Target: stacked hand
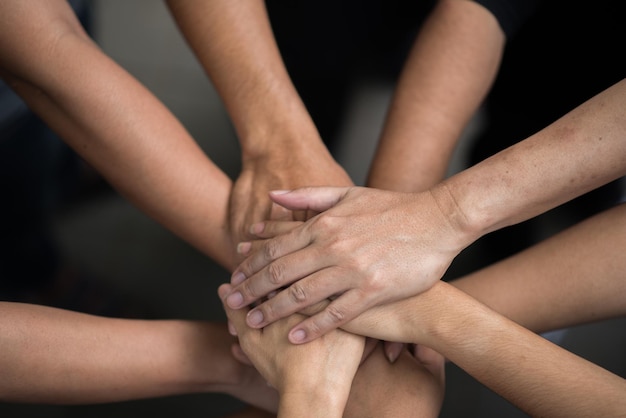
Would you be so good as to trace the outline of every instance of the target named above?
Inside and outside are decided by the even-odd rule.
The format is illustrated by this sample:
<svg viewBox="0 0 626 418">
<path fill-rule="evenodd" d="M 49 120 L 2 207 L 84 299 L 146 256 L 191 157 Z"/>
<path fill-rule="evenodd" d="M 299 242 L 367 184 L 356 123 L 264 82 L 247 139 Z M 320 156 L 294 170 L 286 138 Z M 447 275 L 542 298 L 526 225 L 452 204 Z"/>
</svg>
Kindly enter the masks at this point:
<svg viewBox="0 0 626 418">
<path fill-rule="evenodd" d="M 464 247 L 459 231 L 450 221 L 441 197 L 429 192 L 413 194 L 392 192 L 363 188 L 316 187 L 270 194 L 273 201 L 288 209 L 323 212 L 303 224 L 298 224 L 268 221 L 252 226 L 258 237 L 267 239 L 239 244 L 239 250 L 247 257 L 232 275 L 233 288 L 225 298 L 229 308 L 238 309 L 259 301 L 269 293 L 285 288 L 274 297 L 261 303 L 247 314 L 248 326 L 259 328 L 326 299 L 334 300 L 324 310 L 302 321 L 289 332 L 289 340 L 294 343 L 308 342 L 348 322 L 371 307 L 410 297 L 428 289 L 441 278 L 453 259 Z"/>
</svg>

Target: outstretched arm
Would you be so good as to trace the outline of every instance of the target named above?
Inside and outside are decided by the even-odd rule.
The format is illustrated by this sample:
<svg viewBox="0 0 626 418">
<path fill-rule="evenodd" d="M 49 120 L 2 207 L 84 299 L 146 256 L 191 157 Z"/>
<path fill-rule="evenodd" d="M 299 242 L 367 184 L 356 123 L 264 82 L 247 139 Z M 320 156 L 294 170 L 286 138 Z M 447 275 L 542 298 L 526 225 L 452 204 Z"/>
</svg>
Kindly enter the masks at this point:
<svg viewBox="0 0 626 418">
<path fill-rule="evenodd" d="M 0 380 L 0 400 L 7 402 L 65 404 L 103 403 L 182 394 L 215 392 L 226 393 L 268 410 L 276 410 L 277 396 L 255 369 L 241 364 L 232 357 L 230 347 L 234 340 L 229 334 L 225 324 L 195 321 L 163 320 L 136 320 L 100 317 L 48 307 L 16 303 L 0 302 L 0 367 L 3 371 Z"/>
<path fill-rule="evenodd" d="M 242 155 L 242 170 L 233 188 L 231 204 L 230 223 L 235 243 L 251 238 L 248 229 L 252 223 L 268 219 L 291 219 L 294 215 L 303 220 L 308 214 L 301 213 L 295 215 L 272 203 L 268 196 L 269 190 L 314 185 L 353 185 L 346 172 L 334 161 L 320 137 L 314 124 L 290 79 L 279 52 L 269 21 L 263 0 L 168 0 L 168 5 L 183 34 L 218 91 L 234 124 L 240 143 Z"/>
<path fill-rule="evenodd" d="M 26 2 L 3 2 L 0 6 L 0 75 L 50 127 L 56 131 L 72 148 L 99 171 L 118 190 L 147 214 L 229 269 L 234 268 L 235 256 L 227 225 L 228 203 L 231 185 L 230 179 L 210 161 L 174 116 L 139 82 L 103 53 L 86 34 L 65 0 L 34 0 Z"/>
<path fill-rule="evenodd" d="M 456 287 L 508 318 L 536 332 L 543 332 L 599 320 L 626 315 L 624 300 L 626 285 L 623 274 L 626 267 L 622 251 L 626 243 L 626 229 L 619 227 L 626 224 L 626 204 L 621 204 L 582 222 L 542 242 L 506 259 L 451 282 Z"/>
<path fill-rule="evenodd" d="M 444 178 L 454 148 L 468 122 L 478 108 L 495 79 L 505 45 L 505 35 L 494 15 L 477 2 L 464 0 L 440 0 L 425 21 L 411 50 L 395 90 L 394 95 L 368 178 L 367 185 L 375 188 L 408 192 L 416 192 L 428 189 Z"/>
<path fill-rule="evenodd" d="M 348 325 L 345 329 L 379 338 L 418 342 L 433 348 L 481 382 L 532 416 L 558 416 L 569 417 L 604 416 L 619 416 L 626 409 L 626 401 L 623 395 L 626 390 L 626 380 L 588 361 L 565 350 L 499 314 L 445 282 L 439 282 L 426 292 L 413 298 L 370 310 Z"/>
</svg>

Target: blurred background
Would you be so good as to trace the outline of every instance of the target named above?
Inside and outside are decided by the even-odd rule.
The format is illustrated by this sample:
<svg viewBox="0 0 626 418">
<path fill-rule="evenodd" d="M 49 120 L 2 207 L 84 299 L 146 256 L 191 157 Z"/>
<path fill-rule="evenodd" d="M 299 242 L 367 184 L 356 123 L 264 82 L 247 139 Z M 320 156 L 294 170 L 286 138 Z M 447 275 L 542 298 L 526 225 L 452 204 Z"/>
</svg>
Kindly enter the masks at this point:
<svg viewBox="0 0 626 418">
<path fill-rule="evenodd" d="M 118 195 L 58 140 L 52 148 L 59 182 L 52 204 L 45 207 L 51 212 L 50 244 L 79 286 L 90 285 L 67 304 L 82 311 L 85 299 L 100 309 L 154 318 L 224 319 L 220 303 L 215 294 L 216 285 L 229 279 L 228 273 L 143 214 Z M 402 60 L 426 8 L 390 1 L 382 11 L 378 2 L 293 2 L 270 0 L 267 4 L 285 60 L 329 148 L 359 186 L 363 184 Z M 148 0 L 91 0 L 77 3 L 84 21 L 102 49 L 149 88 L 181 121 L 206 152 L 233 179 L 239 171 L 239 149 L 230 121 L 213 87 L 179 33 L 163 2 Z M 536 41 L 555 16 L 548 10 L 530 25 L 525 38 L 512 46 L 490 100 L 468 127 L 450 166 L 451 174 L 507 144 L 503 137 L 515 141 L 555 119 L 580 98 L 563 96 L 575 88 L 562 81 L 567 64 L 565 46 L 606 52 L 589 39 L 590 31 L 583 30 L 584 41 L 569 37 L 560 44 L 538 49 Z M 162 417 L 218 417 L 242 407 L 239 402 L 227 396 L 201 394 L 142 400 L 107 405 L 61 406 L 0 404 L 0 416 L 13 417 L 143 416 Z M 479 242 L 462 253 L 448 271 L 447 280 L 514 252 L 616 201 L 622 195 L 623 186 L 617 182 L 576 204 L 547 214 L 538 219 Z M 546 337 L 616 373 L 626 376 L 626 349 L 625 320 L 616 320 L 550 333 Z M 526 416 L 450 363 L 447 372 L 447 394 L 441 417 L 506 417 Z M 588 83 L 580 82 L 575 90 L 584 95 L 612 84 L 624 69 L 617 64 L 603 62 L 599 67 L 605 72 L 601 84 L 585 88 Z M 0 294 L 22 294 L 23 289 L 12 289 L 3 282 Z M 537 95 L 538 90 L 547 88 L 558 103 Z M 310 62 L 296 56 L 294 48 L 310 52 Z M 346 24 L 345 16 L 358 16 L 356 28 Z M 542 63 L 540 72 L 529 58 L 529 50 Z M 512 104 L 502 105 L 505 98 L 514 93 L 518 99 Z M 322 20 L 325 36 L 312 31 Z M 615 29 L 608 20 L 600 20 L 607 31 Z M 519 82 L 519 73 L 527 75 L 525 83 Z M 608 17 L 604 9 L 601 19 Z"/>
</svg>

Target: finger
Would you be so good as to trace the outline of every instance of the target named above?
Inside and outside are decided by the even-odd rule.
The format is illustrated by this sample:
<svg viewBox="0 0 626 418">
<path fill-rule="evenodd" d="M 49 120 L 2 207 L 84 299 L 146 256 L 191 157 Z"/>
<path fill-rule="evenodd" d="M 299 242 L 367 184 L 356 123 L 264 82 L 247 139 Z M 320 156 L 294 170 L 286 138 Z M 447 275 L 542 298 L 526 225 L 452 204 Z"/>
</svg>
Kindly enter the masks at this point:
<svg viewBox="0 0 626 418">
<path fill-rule="evenodd" d="M 316 304 L 327 299 L 331 295 L 342 293 L 346 290 L 344 281 L 337 280 L 337 276 L 333 276 L 331 269 L 325 269 L 293 283 L 288 287 L 281 291 L 274 297 L 265 301 L 250 311 L 247 317 L 247 323 L 250 327 L 257 328 L 262 328 L 275 321 L 297 312 L 313 304 Z"/>
<path fill-rule="evenodd" d="M 390 363 L 394 363 L 397 359 L 405 347 L 405 343 L 394 342 L 390 342 L 386 341 L 384 344 L 384 349 L 385 355 Z"/>
<path fill-rule="evenodd" d="M 237 334 L 244 332 L 249 328 L 246 324 L 245 320 L 247 314 L 246 310 L 236 310 L 232 309 L 225 303 L 225 299 L 233 288 L 230 284 L 222 284 L 218 289 L 218 294 L 221 300 L 228 319 L 229 329 L 229 333 L 233 331 Z M 231 327 L 235 329 L 231 331 Z"/>
<path fill-rule="evenodd" d="M 290 221 L 294 219 L 294 212 L 282 206 L 272 202 L 271 205 L 269 216 L 267 219 L 279 221 Z"/>
<path fill-rule="evenodd" d="M 320 212 L 330 208 L 343 198 L 350 188 L 346 187 L 306 187 L 288 191 L 270 191 L 270 197 L 273 201 L 286 208 L 293 210 L 310 210 Z"/>
<path fill-rule="evenodd" d="M 299 313 L 301 313 L 307 316 L 312 316 L 320 312 L 326 308 L 331 302 L 331 300 L 329 299 L 325 299 L 306 307 L 300 310 Z"/>
<path fill-rule="evenodd" d="M 236 309 L 246 306 L 260 298 L 264 297 L 270 292 L 289 285 L 293 282 L 309 275 L 325 267 L 315 248 L 309 247 L 292 253 L 282 254 L 281 243 L 275 243 L 284 236 L 263 241 L 257 251 L 253 252 L 236 268 L 231 277 L 231 283 L 235 284 L 235 287 L 227 298 L 227 302 L 230 307 Z M 296 241 L 296 246 L 300 248 L 306 247 L 306 245 Z"/>
<path fill-rule="evenodd" d="M 340 327 L 354 318 L 370 307 L 369 305 L 364 305 L 364 301 L 362 293 L 355 289 L 348 291 L 333 301 L 321 312 L 301 322 L 296 326 L 291 329 L 288 335 L 289 341 L 295 344 L 300 344 L 309 342 L 321 336 L 334 329 Z"/>
<path fill-rule="evenodd" d="M 250 234 L 258 238 L 272 238 L 276 236 L 285 234 L 293 230 L 304 223 L 301 221 L 273 221 L 269 221 L 259 222 L 252 225 L 249 230 Z"/>
</svg>

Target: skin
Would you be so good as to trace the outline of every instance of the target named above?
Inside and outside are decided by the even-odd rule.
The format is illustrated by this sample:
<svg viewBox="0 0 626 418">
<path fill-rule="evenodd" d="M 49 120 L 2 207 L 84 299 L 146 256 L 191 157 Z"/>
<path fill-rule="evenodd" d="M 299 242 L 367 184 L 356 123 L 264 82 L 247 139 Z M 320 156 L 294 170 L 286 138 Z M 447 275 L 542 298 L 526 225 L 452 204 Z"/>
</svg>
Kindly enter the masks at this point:
<svg viewBox="0 0 626 418">
<path fill-rule="evenodd" d="M 481 5 L 472 1 L 460 0 L 439 0 L 422 26 L 409 54 L 399 78 L 367 180 L 367 186 L 380 189 L 407 192 L 416 192 L 426 190 L 444 178 L 454 149 L 463 131 L 483 100 L 494 81 L 504 50 L 505 36 L 495 17 Z"/>
<path fill-rule="evenodd" d="M 65 142 L 101 173 L 117 190 L 145 213 L 230 270 L 237 264 L 228 224 L 228 201 L 232 184 L 230 180 L 203 152 L 178 120 L 145 87 L 102 52 L 84 31 L 67 2 L 59 0 L 45 1 L 30 0 L 22 2 L 11 1 L 0 4 L 0 13 L 3 17 L 0 32 L 0 75 L 45 122 L 63 138 Z"/>
<path fill-rule="evenodd" d="M 432 348 L 531 416 L 569 417 L 602 416 L 622 416 L 626 406 L 623 394 L 626 389 L 626 380 L 553 344 L 535 333 L 543 332 L 626 315 L 623 299 L 626 286 L 623 276 L 626 263 L 621 251 L 626 243 L 626 229 L 615 227 L 626 222 L 626 204 L 620 204 L 513 256 L 449 283 L 437 282 L 433 287 L 419 295 L 370 309 L 342 327 L 348 331 L 391 341 L 408 341 Z M 310 313 L 323 309 L 327 301 L 311 309 Z"/>
<path fill-rule="evenodd" d="M 147 89 L 103 53 L 85 33 L 66 1 L 3 2 L 0 6 L 0 73 L 5 81 L 77 152 L 104 175 L 111 184 L 142 210 L 231 271 L 237 259 L 231 233 L 232 214 L 229 210 L 232 183 L 203 153 L 180 123 Z M 234 340 L 223 332 L 225 326 L 175 321 L 135 321 L 93 317 L 35 306 L 0 303 L 3 353 L 5 379 L 1 379 L 3 400 L 24 402 L 77 403 L 105 402 L 191 392 L 220 391 L 270 410 L 277 408 L 265 382 L 258 386 L 258 373 L 237 363 L 223 348 Z M 201 377 L 178 370 L 195 347 L 206 356 L 197 361 L 207 361 Z M 267 209 L 246 208 L 245 191 L 242 195 L 242 219 L 264 219 Z M 333 171 L 345 180 L 343 170 L 329 163 L 321 172 L 324 177 Z M 35 358 L 41 375 L 52 378 L 35 380 L 29 374 Z M 154 350 L 154 341 L 163 341 L 150 362 L 144 352 Z M 317 164 L 302 172 L 311 174 L 321 167 Z M 406 385 L 414 385 L 414 380 L 406 379 Z M 111 369 L 103 370 L 101 364 L 108 364 Z M 109 344 L 100 344 L 105 335 Z M 261 190 L 270 186 L 254 185 Z M 70 373 L 74 379 L 64 379 Z"/>
<path fill-rule="evenodd" d="M 414 356 L 404 350 L 395 364 L 391 364 L 384 358 L 382 344 L 372 340 L 373 344 L 361 360 L 365 344 L 363 337 L 340 330 L 335 330 L 310 344 L 293 346 L 285 337 L 286 331 L 300 319 L 297 314 L 275 323 L 261 330 L 252 329 L 245 324 L 245 310 L 234 310 L 224 306 L 234 334 L 239 337 L 240 345 L 232 348 L 243 350 L 244 355 L 279 392 L 280 398 L 278 417 L 306 416 L 337 417 L 403 416 L 412 417 L 437 416 L 443 400 L 444 378 L 444 362 L 442 357 L 433 351 L 423 348 Z M 393 385 L 381 385 L 376 392 L 371 392 L 373 375 L 379 381 L 395 382 Z M 231 287 L 226 283 L 219 288 L 220 297 L 226 296 Z"/>
<path fill-rule="evenodd" d="M 196 321 L 166 320 L 136 320 L 101 317 L 48 307 L 0 301 L 1 320 L 0 325 L 0 366 L 4 372 L 0 382 L 0 398 L 5 402 L 60 404 L 88 404 L 120 401 L 190 393 L 203 393 L 216 392 L 229 394 L 266 410 L 275 411 L 278 399 L 275 391 L 269 387 L 255 369 L 235 360 L 230 352 L 230 346 L 235 340 L 229 335 L 225 324 Z"/>
<path fill-rule="evenodd" d="M 398 193 L 362 188 L 311 188 L 271 194 L 274 201 L 291 209 L 308 209 L 325 212 L 285 234 L 268 240 L 254 247 L 247 245 L 239 247 L 248 257 L 233 273 L 232 280 L 236 286 L 226 300 L 233 309 L 247 306 L 269 292 L 285 286 L 287 290 L 258 306 L 249 314 L 248 325 L 259 327 L 332 296 L 339 295 L 325 310 L 307 319 L 290 331 L 290 340 L 296 344 L 310 341 L 330 330 L 344 324 L 371 307 L 420 293 L 438 281 L 457 254 L 480 237 L 494 230 L 526 220 L 626 174 L 625 153 L 626 122 L 621 111 L 626 105 L 626 81 L 621 81 L 589 100 L 544 129 L 517 144 L 421 193 Z M 254 227 L 263 232 L 267 222 Z"/>
<path fill-rule="evenodd" d="M 181 31 L 221 96 L 237 131 L 242 153 L 242 171 L 234 183 L 230 203 L 230 227 L 232 240 L 236 243 L 253 239 L 249 225 L 267 219 L 307 219 L 317 212 L 289 211 L 269 200 L 268 191 L 315 185 L 350 186 L 352 181 L 330 156 L 288 75 L 274 38 L 263 1 L 180 0 L 166 2 Z M 455 144 L 468 121 L 481 102 L 494 79 L 504 46 L 504 34 L 490 12 L 473 2 L 464 0 L 440 0 L 427 19 L 405 64 L 367 180 L 367 186 L 398 191 L 422 191 L 442 179 Z M 387 354 L 390 359 L 396 358 L 403 346 L 387 344 Z"/>
<path fill-rule="evenodd" d="M 266 219 L 306 219 L 310 214 L 303 212 L 292 212 L 273 204 L 266 193 L 270 190 L 315 185 L 340 185 L 349 186 L 353 184 L 346 172 L 334 161 L 320 137 L 285 68 L 270 26 L 264 0 L 212 0 L 167 1 L 170 10 L 186 39 L 219 93 L 234 125 L 241 146 L 242 170 L 234 184 L 230 200 L 230 227 L 234 243 L 250 239 L 249 224 Z"/>
<path fill-rule="evenodd" d="M 499 314 L 445 282 L 439 282 L 421 295 L 368 311 L 347 327 L 352 331 L 390 340 L 411 341 L 431 347 L 462 368 L 478 380 L 532 416 L 568 417 L 603 416 L 622 416 L 626 406 L 623 394 L 626 389 L 626 380 L 565 350 Z"/>
<path fill-rule="evenodd" d="M 284 336 L 287 329 L 299 320 L 298 314 L 260 330 L 251 329 L 245 325 L 245 313 L 241 311 L 227 310 L 228 319 L 237 330 L 241 347 L 269 384 L 278 390 L 280 397 L 278 417 L 308 416 L 317 417 L 343 417 L 343 410 L 348 398 L 352 380 L 358 368 L 365 344 L 365 338 L 340 330 L 335 330 L 304 349 L 290 343 Z M 229 285 L 223 285 L 219 290 L 220 295 L 227 293 Z"/>
<path fill-rule="evenodd" d="M 430 289 L 417 296 L 372 308 L 343 326 L 345 330 L 385 340 L 411 342 L 430 347 L 440 353 L 487 386 L 532 416 L 578 417 L 593 416 L 622 416 L 626 406 L 623 396 L 626 384 L 624 379 L 553 344 L 536 334 L 626 315 L 623 297 L 626 287 L 623 275 L 626 263 L 621 251 L 626 243 L 626 230 L 615 226 L 626 223 L 626 204 L 620 204 L 559 233 L 511 257 L 448 283 L 438 282 Z M 307 310 L 310 315 L 323 309 L 329 302 L 324 302 Z M 277 230 L 286 226 L 275 224 Z"/>
</svg>

